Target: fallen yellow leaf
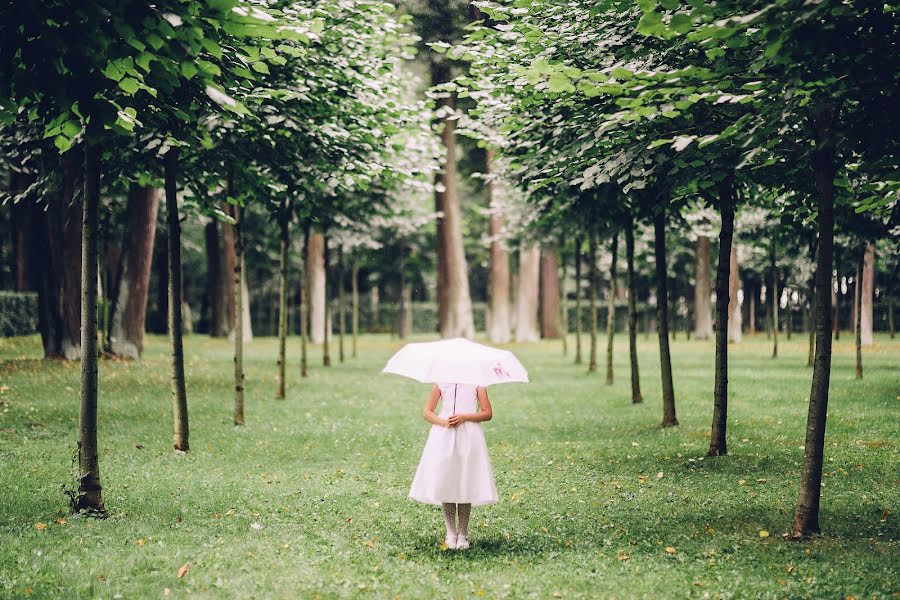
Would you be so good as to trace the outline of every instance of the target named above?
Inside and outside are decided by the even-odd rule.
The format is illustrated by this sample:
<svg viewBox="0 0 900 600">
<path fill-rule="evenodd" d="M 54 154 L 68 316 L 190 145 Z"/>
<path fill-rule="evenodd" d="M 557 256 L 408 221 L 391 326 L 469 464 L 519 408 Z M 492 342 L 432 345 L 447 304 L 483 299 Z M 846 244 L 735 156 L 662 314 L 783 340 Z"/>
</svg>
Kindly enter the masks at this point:
<svg viewBox="0 0 900 600">
<path fill-rule="evenodd" d="M 443 551 L 447 551 L 449 548 L 448 544 L 446 542 L 442 542 L 440 545 L 440 550 Z"/>
<path fill-rule="evenodd" d="M 37 530 L 45 530 L 47 526 L 46 524 L 42 522 L 38 522 L 35 526 Z"/>
<path fill-rule="evenodd" d="M 65 525 L 67 524 L 67 520 L 64 518 L 59 518 L 54 521 L 59 525 Z"/>
<path fill-rule="evenodd" d="M 629 560 L 630 556 L 629 555 L 624 553 L 621 553 L 616 555 L 617 560 L 621 561 L 625 561 Z"/>
<path fill-rule="evenodd" d="M 770 535 L 770 533 L 766 530 L 759 530 L 759 537 L 762 538 L 768 538 Z"/>
<path fill-rule="evenodd" d="M 146 542 L 146 540 L 142 538 L 136 541 L 136 544 L 139 546 L 144 546 Z"/>
<path fill-rule="evenodd" d="M 178 579 L 182 579 L 187 573 L 189 569 L 189 564 L 185 563 L 179 570 L 176 577 Z"/>
<path fill-rule="evenodd" d="M 670 546 L 669 546 L 665 548 L 665 552 L 669 554 L 675 554 L 676 552 L 675 548 Z"/>
</svg>

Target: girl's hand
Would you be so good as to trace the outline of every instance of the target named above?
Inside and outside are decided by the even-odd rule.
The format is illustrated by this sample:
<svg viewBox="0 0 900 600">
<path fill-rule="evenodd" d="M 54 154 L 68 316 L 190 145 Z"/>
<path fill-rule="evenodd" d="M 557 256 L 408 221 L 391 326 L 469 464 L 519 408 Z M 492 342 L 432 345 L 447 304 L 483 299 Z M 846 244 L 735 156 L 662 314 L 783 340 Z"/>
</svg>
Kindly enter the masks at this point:
<svg viewBox="0 0 900 600">
<path fill-rule="evenodd" d="M 448 422 L 448 426 L 452 428 L 458 426 L 467 420 L 466 415 L 460 414 L 456 414 L 449 417 Z"/>
</svg>

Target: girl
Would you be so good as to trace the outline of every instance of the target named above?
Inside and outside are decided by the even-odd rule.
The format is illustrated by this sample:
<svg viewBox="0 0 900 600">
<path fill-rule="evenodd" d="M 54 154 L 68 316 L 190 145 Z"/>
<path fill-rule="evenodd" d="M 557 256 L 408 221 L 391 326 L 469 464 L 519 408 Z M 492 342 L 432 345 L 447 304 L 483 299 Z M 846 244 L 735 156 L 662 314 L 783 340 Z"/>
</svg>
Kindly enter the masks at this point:
<svg viewBox="0 0 900 600">
<path fill-rule="evenodd" d="M 479 423 L 492 419 L 491 405 L 485 388 L 471 384 L 434 384 L 424 407 L 423 416 L 432 426 L 409 494 L 410 498 L 426 504 L 442 505 L 447 532 L 446 545 L 451 549 L 465 549 L 469 547 L 468 526 L 471 507 L 496 503 L 498 498 L 483 432 Z M 439 400 L 442 406 L 438 416 L 434 412 Z"/>
</svg>

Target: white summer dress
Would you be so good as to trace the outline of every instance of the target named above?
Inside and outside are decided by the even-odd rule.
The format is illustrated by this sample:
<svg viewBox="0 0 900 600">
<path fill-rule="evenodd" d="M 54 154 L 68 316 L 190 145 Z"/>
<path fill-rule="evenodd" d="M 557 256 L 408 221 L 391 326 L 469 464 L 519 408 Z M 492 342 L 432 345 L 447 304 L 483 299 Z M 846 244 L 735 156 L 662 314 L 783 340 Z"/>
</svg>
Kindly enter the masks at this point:
<svg viewBox="0 0 900 600">
<path fill-rule="evenodd" d="M 494 480 L 485 439 L 480 423 L 466 421 L 453 429 L 432 424 L 408 497 L 423 503 L 438 505 L 445 503 L 469 503 L 476 506 L 495 503 L 499 500 Z M 438 384 L 441 392 L 439 417 L 446 419 L 455 414 L 476 413 L 477 397 L 477 386 L 465 384 Z"/>
</svg>

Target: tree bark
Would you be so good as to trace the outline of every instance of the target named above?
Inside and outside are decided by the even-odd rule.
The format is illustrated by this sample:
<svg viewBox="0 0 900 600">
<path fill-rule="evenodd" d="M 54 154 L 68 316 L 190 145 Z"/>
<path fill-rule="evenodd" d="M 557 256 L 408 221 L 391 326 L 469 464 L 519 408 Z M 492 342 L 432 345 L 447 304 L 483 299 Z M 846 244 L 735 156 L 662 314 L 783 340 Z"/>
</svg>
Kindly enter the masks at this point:
<svg viewBox="0 0 900 600">
<path fill-rule="evenodd" d="M 323 367 L 331 367 L 330 344 L 330 340 L 332 332 L 332 324 L 330 312 L 330 303 L 331 287 L 329 279 L 330 278 L 329 249 L 327 232 L 324 232 L 322 236 L 323 278 L 323 321 L 324 325 L 322 342 L 323 348 Z"/>
<path fill-rule="evenodd" d="M 716 294 L 717 298 L 716 309 L 717 314 L 715 360 L 714 405 L 713 416 L 708 456 L 723 456 L 727 454 L 727 440 L 726 436 L 727 424 L 728 390 L 728 328 L 721 325 L 730 321 L 729 309 L 732 303 L 734 273 L 730 272 L 734 262 L 734 250 L 733 239 L 735 210 L 732 182 L 727 180 L 719 185 L 719 206 L 721 221 L 716 282 Z"/>
<path fill-rule="evenodd" d="M 170 347 L 171 389 L 173 404 L 173 446 L 175 450 L 185 452 L 189 451 L 189 433 L 188 410 L 183 352 L 183 313 L 181 309 L 183 301 L 183 285 L 181 257 L 181 228 L 177 200 L 177 172 L 179 153 L 178 149 L 172 147 L 165 156 L 165 199 L 166 203 L 168 291 L 167 314 Z"/>
<path fill-rule="evenodd" d="M 575 249 L 575 327 L 576 347 L 574 364 L 582 364 L 582 305 L 581 301 L 582 293 L 582 254 L 583 240 L 580 236 L 576 238 Z"/>
<path fill-rule="evenodd" d="M 567 356 L 568 350 L 568 335 L 569 331 L 568 314 L 568 298 L 565 284 L 567 276 L 567 260 L 565 252 L 561 252 L 560 255 L 561 268 L 559 298 L 559 319 L 560 323 L 563 352 L 563 356 Z M 564 249 L 564 244 L 560 246 Z"/>
<path fill-rule="evenodd" d="M 613 237 L 611 248 L 611 263 L 610 268 L 608 308 L 607 313 L 607 338 L 606 361 L 606 384 L 611 386 L 614 382 L 613 361 L 614 339 L 616 320 L 616 305 L 615 305 L 617 286 L 617 266 L 618 244 L 618 232 Z"/>
<path fill-rule="evenodd" d="M 756 302 L 759 289 L 756 284 L 748 284 L 747 289 L 749 293 L 749 307 L 748 311 L 749 319 L 748 332 L 751 336 L 755 336 L 756 332 Z"/>
<path fill-rule="evenodd" d="M 815 330 L 814 323 L 815 287 L 815 272 L 813 272 L 811 280 L 809 282 L 810 295 L 809 302 L 809 308 L 807 312 L 807 318 L 809 330 L 808 353 L 807 367 L 812 368 L 814 364 L 814 334 Z"/>
<path fill-rule="evenodd" d="M 819 511 L 828 397 L 829 393 L 831 361 L 831 324 L 830 289 L 832 269 L 834 180 L 836 172 L 834 148 L 825 138 L 831 132 L 819 125 L 813 158 L 815 181 L 818 198 L 818 254 L 816 268 L 816 295 L 815 302 L 816 352 L 811 387 L 806 433 L 804 459 L 800 489 L 791 532 L 792 539 L 799 539 L 819 531 Z"/>
<path fill-rule="evenodd" d="M 874 345 L 873 326 L 874 271 L 874 245 L 870 242 L 866 244 L 863 260 L 863 267 L 861 279 L 861 285 L 862 295 L 859 310 L 861 325 L 861 343 L 864 347 Z"/>
<path fill-rule="evenodd" d="M 12 236 L 11 247 L 13 273 L 12 274 L 12 290 L 19 292 L 27 291 L 29 287 L 29 279 L 28 266 L 30 262 L 29 257 L 29 247 L 34 243 L 29 238 L 29 213 L 34 209 L 23 202 L 16 202 L 10 205 L 10 228 Z M 20 192 L 19 188 L 22 183 L 23 177 L 12 171 L 10 179 L 10 192 L 16 195 Z"/>
<path fill-rule="evenodd" d="M 236 318 L 234 322 L 234 387 L 235 391 L 234 400 L 234 423 L 237 427 L 245 424 L 244 409 L 244 377 L 243 366 L 244 318 Z M 243 315 L 243 259 L 244 245 L 242 233 L 242 215 L 241 207 L 234 205 L 231 212 L 235 222 L 233 227 L 234 249 L 234 295 L 235 315 Z"/>
<path fill-rule="evenodd" d="M 667 283 L 666 248 L 665 234 L 666 220 L 665 210 L 661 210 L 654 218 L 655 236 L 655 256 L 657 283 L 657 328 L 659 343 L 663 400 L 663 420 L 660 426 L 667 427 L 679 425 L 676 417 L 675 402 L 669 343 Z"/>
<path fill-rule="evenodd" d="M 352 358 L 357 358 L 358 354 L 359 318 L 359 290 L 358 286 L 359 270 L 358 260 L 354 254 L 351 265 L 351 302 L 352 318 L 351 322 L 352 334 Z"/>
<path fill-rule="evenodd" d="M 205 226 L 205 239 L 207 262 L 207 286 L 210 310 L 210 336 L 215 337 L 228 337 L 230 327 L 228 317 L 228 287 L 226 283 L 226 273 L 223 261 L 223 254 L 220 243 L 219 224 L 215 219 L 211 219 Z"/>
<path fill-rule="evenodd" d="M 38 325 L 45 359 L 62 358 L 62 331 L 60 269 L 61 258 L 57 247 L 50 241 L 56 237 L 51 230 L 51 222 L 48 212 L 38 205 L 34 204 L 28 207 L 26 217 L 29 221 L 28 249 L 29 261 L 33 262 L 34 268 L 30 269 L 31 288 L 37 292 L 38 302 Z"/>
<path fill-rule="evenodd" d="M 235 235 L 234 228 L 230 223 L 222 222 L 222 247 L 223 255 L 221 261 L 223 272 L 222 278 L 225 288 L 225 305 L 227 324 L 227 337 L 231 338 L 234 334 L 236 322 L 235 315 L 240 313 L 236 311 L 235 276 L 236 263 L 235 250 Z M 229 205 L 224 205 L 224 211 L 228 214 L 234 213 Z"/>
<path fill-rule="evenodd" d="M 111 325 L 107 341 L 107 351 L 117 356 L 135 359 L 141 357 L 145 327 L 145 320 L 159 200 L 157 190 L 151 187 L 140 187 L 133 185 L 129 191 L 126 213 L 127 221 L 120 260 L 119 273 L 115 280 L 112 296 Z"/>
<path fill-rule="evenodd" d="M 69 156 L 64 156 L 61 162 L 63 175 L 61 201 L 59 205 L 62 243 L 62 336 L 61 347 L 64 358 L 71 360 L 78 360 L 82 354 L 80 345 L 81 329 L 80 300 L 82 296 L 81 288 L 83 269 L 81 262 L 83 253 L 83 233 L 78 221 L 82 211 L 81 200 L 74 200 L 74 166 Z M 90 285 L 97 287 L 96 275 Z"/>
<path fill-rule="evenodd" d="M 590 339 L 589 360 L 588 373 L 596 372 L 598 366 L 597 361 L 597 297 L 598 275 L 596 262 L 597 252 L 597 232 L 591 231 L 589 238 L 589 293 L 590 329 Z"/>
<path fill-rule="evenodd" d="M 301 377 L 308 377 L 308 336 L 310 317 L 310 302 L 309 285 L 310 281 L 308 249 L 309 249 L 311 240 L 309 223 L 304 223 L 301 265 L 302 272 L 300 278 L 300 327 L 301 349 L 301 359 L 300 363 Z"/>
<path fill-rule="evenodd" d="M 105 512 L 99 468 L 97 432 L 98 378 L 97 326 L 98 227 L 99 217 L 101 153 L 100 146 L 96 141 L 90 139 L 85 143 L 84 190 L 82 205 L 81 270 L 81 334 L 80 347 L 82 352 L 81 373 L 80 413 L 77 446 L 79 470 L 77 491 L 73 499 L 72 508 L 76 513 L 84 510 L 101 514 Z"/>
<path fill-rule="evenodd" d="M 436 208 L 443 216 L 438 220 L 439 266 L 444 263 L 443 287 L 439 278 L 440 327 L 442 338 L 474 337 L 474 327 L 466 261 L 463 244 L 461 214 L 457 189 L 457 165 L 455 135 L 455 120 L 452 114 L 455 104 L 454 94 L 438 99 L 438 111 L 443 112 L 441 138 L 445 153 L 443 169 L 438 173 L 435 192 Z M 432 83 L 450 81 L 450 69 L 446 63 L 436 63 L 432 65 Z"/>
<path fill-rule="evenodd" d="M 276 398 L 283 399 L 285 395 L 286 379 L 286 349 L 287 327 L 287 314 L 288 308 L 287 297 L 288 249 L 289 245 L 290 209 L 287 198 L 282 198 L 279 212 L 280 242 L 279 294 L 278 305 L 278 359 L 277 363 L 278 371 Z"/>
<path fill-rule="evenodd" d="M 532 342 L 538 340 L 537 320 L 540 259 L 540 249 L 536 246 L 527 248 L 523 245 L 520 250 L 518 289 L 516 296 L 517 311 L 516 328 L 516 342 Z"/>
<path fill-rule="evenodd" d="M 832 286 L 832 320 L 833 322 L 832 327 L 835 341 L 840 340 L 840 309 L 841 287 L 841 277 L 840 272 L 836 272 Z M 813 322 L 813 328 L 815 327 Z"/>
<path fill-rule="evenodd" d="M 500 202 L 497 196 L 497 184 L 491 176 L 493 153 L 489 148 L 486 152 L 486 159 L 488 206 L 490 213 L 490 265 L 489 299 L 490 321 L 488 328 L 488 338 L 493 343 L 503 344 L 510 341 L 510 279 L 509 254 L 501 237 L 503 233 L 503 218 Z"/>
<path fill-rule="evenodd" d="M 408 251 L 406 247 L 402 246 L 400 250 L 399 298 L 400 302 L 399 306 L 398 315 L 397 334 L 400 340 L 405 339 L 411 335 L 412 331 L 411 291 L 407 281 L 406 271 L 407 269 L 407 257 Z"/>
<path fill-rule="evenodd" d="M 325 289 L 326 291 L 324 260 L 324 236 L 320 233 L 314 233 L 309 236 L 306 252 L 307 257 L 305 262 L 307 275 L 306 282 L 310 340 L 316 344 L 321 344 L 324 340 L 326 323 L 325 318 Z"/>
<path fill-rule="evenodd" d="M 710 239 L 706 236 L 699 236 L 697 241 L 696 262 L 695 307 L 695 338 L 699 340 L 709 339 L 713 334 L 711 311 L 710 268 Z"/>
<path fill-rule="evenodd" d="M 345 277 L 344 268 L 343 245 L 338 245 L 338 264 L 336 277 L 337 281 L 338 299 L 338 318 L 339 340 L 339 362 L 343 363 L 345 360 L 345 352 L 344 343 L 346 331 L 346 321 L 345 298 L 344 281 Z"/>
<path fill-rule="evenodd" d="M 737 343 L 741 341 L 742 337 L 742 315 L 740 302 L 738 293 L 740 286 L 739 268 L 737 256 L 737 248 L 736 244 L 731 244 L 730 249 L 730 261 L 728 288 L 728 300 L 729 298 L 727 322 L 728 341 Z"/>
<path fill-rule="evenodd" d="M 627 282 L 628 290 L 628 314 L 629 348 L 631 375 L 632 404 L 643 402 L 640 386 L 640 381 L 637 351 L 637 328 L 638 322 L 637 299 L 637 291 L 635 281 L 634 256 L 634 224 L 632 218 L 629 214 L 625 225 Z"/>
<path fill-rule="evenodd" d="M 252 341 L 253 335 L 251 313 L 251 306 L 248 281 L 246 263 L 246 257 L 243 257 L 242 272 L 241 289 L 242 305 L 240 313 L 242 316 L 242 333 L 244 342 Z M 184 307 L 188 308 L 187 302 Z M 184 322 L 188 322 L 187 317 Z"/>
<path fill-rule="evenodd" d="M 541 248 L 540 261 L 540 320 L 541 338 L 548 339 L 556 339 L 560 338 L 559 309 L 559 288 L 558 249 L 555 243 Z"/>
<path fill-rule="evenodd" d="M 774 237 L 770 241 L 770 266 L 772 277 L 772 289 L 771 293 L 772 309 L 773 358 L 778 358 L 778 353 L 779 315 L 780 293 L 778 288 L 779 282 L 779 275 L 776 260 L 776 254 L 775 241 Z"/>
<path fill-rule="evenodd" d="M 861 316 L 863 294 L 862 289 L 864 266 L 865 259 L 863 255 L 858 262 L 856 272 L 856 283 L 855 306 L 856 315 L 854 332 L 855 336 L 855 378 L 859 380 L 863 378 L 862 354 L 862 320 Z"/>
</svg>

